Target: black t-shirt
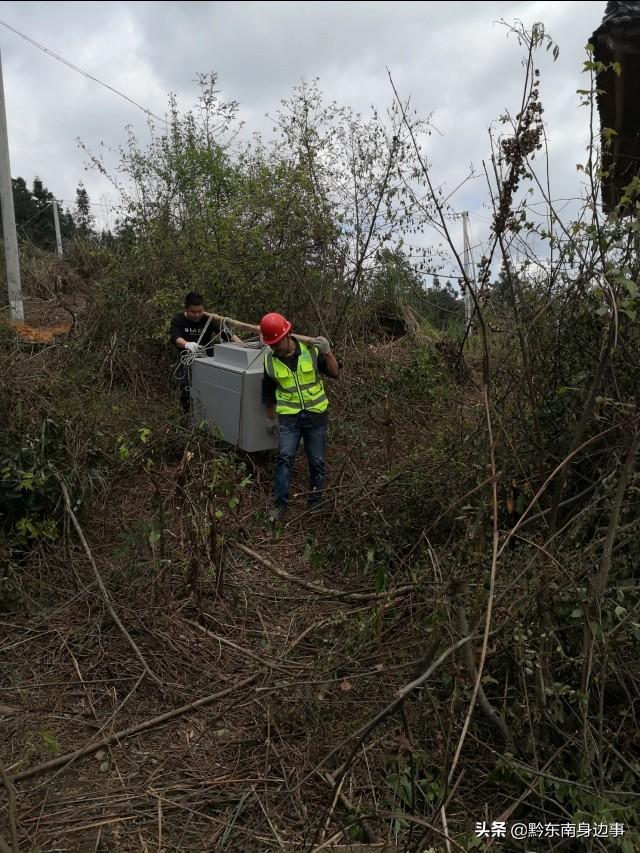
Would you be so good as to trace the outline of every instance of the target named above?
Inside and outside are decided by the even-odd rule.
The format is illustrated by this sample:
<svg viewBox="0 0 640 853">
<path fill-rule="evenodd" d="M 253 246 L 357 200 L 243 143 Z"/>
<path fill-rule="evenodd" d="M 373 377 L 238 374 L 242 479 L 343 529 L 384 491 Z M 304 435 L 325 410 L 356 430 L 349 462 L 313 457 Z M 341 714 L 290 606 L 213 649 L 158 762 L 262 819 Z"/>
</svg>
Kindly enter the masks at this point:
<svg viewBox="0 0 640 853">
<path fill-rule="evenodd" d="M 276 401 L 276 391 L 278 386 L 276 380 L 269 376 L 265 369 L 262 381 L 262 401 L 265 405 L 270 404 L 275 405 Z M 294 340 L 296 347 L 295 352 L 289 356 L 283 357 L 278 356 L 279 360 L 294 373 L 297 368 L 298 358 L 301 352 L 299 342 Z M 318 370 L 320 374 L 327 376 L 331 376 L 326 365 L 326 360 L 323 354 L 318 353 Z M 314 421 L 318 423 L 326 422 L 328 418 L 328 411 L 320 413 L 309 412 L 305 413 Z M 297 415 L 279 415 L 280 419 L 290 419 L 294 420 L 298 416 Z"/>
<path fill-rule="evenodd" d="M 204 316 L 197 322 L 189 320 L 183 312 L 172 317 L 169 334 L 171 343 L 178 352 L 182 352 L 181 348 L 177 347 L 176 340 L 181 337 L 188 342 L 198 342 L 206 326 L 206 331 L 200 343 L 207 351 L 207 355 L 213 355 L 213 346 L 216 341 L 231 341 L 231 335 L 224 331 L 220 337 L 221 323 L 212 317 L 207 327 L 208 317 Z"/>
</svg>

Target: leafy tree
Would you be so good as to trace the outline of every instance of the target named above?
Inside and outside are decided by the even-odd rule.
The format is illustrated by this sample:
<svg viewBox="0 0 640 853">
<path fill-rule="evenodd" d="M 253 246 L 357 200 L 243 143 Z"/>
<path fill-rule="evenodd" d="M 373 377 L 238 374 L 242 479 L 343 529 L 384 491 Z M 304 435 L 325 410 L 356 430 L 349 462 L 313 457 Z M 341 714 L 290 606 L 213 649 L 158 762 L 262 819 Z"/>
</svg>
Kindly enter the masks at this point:
<svg viewBox="0 0 640 853">
<path fill-rule="evenodd" d="M 22 177 L 12 179 L 16 225 L 19 238 L 28 241 L 38 248 L 54 250 L 56 246 L 55 230 L 52 207 L 55 197 L 47 188 L 39 177 L 34 178 L 31 191 Z M 62 239 L 68 239 L 74 234 L 75 228 L 74 222 L 68 210 L 64 212 L 59 210 L 59 221 Z"/>
<path fill-rule="evenodd" d="M 431 287 L 426 288 L 424 298 L 425 312 L 430 322 L 435 328 L 452 333 L 457 333 L 462 331 L 464 327 L 464 301 L 456 293 L 449 279 L 443 287 L 438 277 L 435 275 Z"/>
<path fill-rule="evenodd" d="M 348 320 L 357 320 L 368 296 L 377 253 L 416 228 L 414 203 L 404 187 L 415 173 L 416 161 L 398 113 L 392 109 L 385 119 L 374 113 L 366 120 L 345 107 L 325 103 L 316 82 L 299 86 L 283 104 L 274 120 L 278 137 L 267 145 L 258 137 L 243 147 L 233 144 L 240 127 L 237 103 L 220 100 L 214 73 L 200 77 L 201 92 L 198 109 L 181 114 L 174 96 L 169 97 L 168 127 L 159 133 L 151 126 L 151 144 L 142 148 L 132 133 L 121 155 L 119 175 L 111 179 L 122 192 L 127 211 L 118 225 L 118 236 L 137 252 L 122 261 L 129 266 L 125 278 L 165 313 L 179 298 L 186 285 L 201 290 L 211 304 L 256 320 L 265 310 L 280 310 L 291 315 L 298 327 L 321 328 L 335 336 Z M 413 132 L 419 135 L 422 127 L 417 122 Z M 333 329 L 323 326 L 332 317 Z"/>
<path fill-rule="evenodd" d="M 95 227 L 95 219 L 91 213 L 91 207 L 88 193 L 81 181 L 76 190 L 76 199 L 74 219 L 77 230 L 80 236 L 87 237 L 95 234 L 94 225 Z"/>
</svg>

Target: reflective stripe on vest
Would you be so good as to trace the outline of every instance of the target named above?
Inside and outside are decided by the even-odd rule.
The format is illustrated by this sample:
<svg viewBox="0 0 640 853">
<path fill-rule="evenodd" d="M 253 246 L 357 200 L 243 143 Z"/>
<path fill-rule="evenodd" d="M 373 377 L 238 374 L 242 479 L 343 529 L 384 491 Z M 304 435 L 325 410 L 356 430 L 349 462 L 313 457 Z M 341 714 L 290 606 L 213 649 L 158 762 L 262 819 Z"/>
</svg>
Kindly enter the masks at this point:
<svg viewBox="0 0 640 853">
<path fill-rule="evenodd" d="M 269 349 L 265 354 L 265 368 L 268 375 L 277 382 L 276 396 L 276 413 L 281 414 L 296 414 L 303 410 L 318 413 L 326 411 L 329 404 L 317 366 L 317 351 L 298 341 L 300 349 L 295 373 L 291 370 Z"/>
</svg>

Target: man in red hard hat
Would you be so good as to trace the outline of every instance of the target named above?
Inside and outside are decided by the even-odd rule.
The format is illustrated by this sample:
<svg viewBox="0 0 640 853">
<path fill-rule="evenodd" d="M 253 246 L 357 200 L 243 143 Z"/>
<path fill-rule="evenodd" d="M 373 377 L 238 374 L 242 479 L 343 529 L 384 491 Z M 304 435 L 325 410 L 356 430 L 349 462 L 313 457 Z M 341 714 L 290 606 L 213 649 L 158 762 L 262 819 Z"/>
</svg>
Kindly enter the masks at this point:
<svg viewBox="0 0 640 853">
<path fill-rule="evenodd" d="M 279 521 L 287 510 L 291 472 L 301 439 L 309 465 L 310 481 L 308 504 L 311 509 L 318 504 L 325 477 L 325 451 L 329 404 L 321 376 L 338 377 L 339 366 L 326 338 L 298 339 L 291 335 L 292 324 L 280 314 L 268 313 L 260 322 L 261 340 L 270 348 L 265 352 L 262 399 L 267 411 L 267 429 L 274 434 L 278 432 L 278 454 L 274 485 L 275 505 L 270 515 L 272 522 Z"/>
</svg>

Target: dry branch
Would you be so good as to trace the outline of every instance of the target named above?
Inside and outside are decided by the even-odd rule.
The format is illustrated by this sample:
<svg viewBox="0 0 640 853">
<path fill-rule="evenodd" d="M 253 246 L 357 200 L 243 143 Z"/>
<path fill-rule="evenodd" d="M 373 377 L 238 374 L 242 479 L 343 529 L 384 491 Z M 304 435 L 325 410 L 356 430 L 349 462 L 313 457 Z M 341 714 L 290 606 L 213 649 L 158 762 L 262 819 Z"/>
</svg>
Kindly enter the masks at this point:
<svg viewBox="0 0 640 853">
<path fill-rule="evenodd" d="M 113 734 L 103 739 L 34 767 L 13 775 L 10 779 L 15 782 L 22 781 L 56 769 L 74 761 L 78 758 L 94 753 L 101 748 L 118 742 L 134 734 L 148 730 L 187 713 L 210 704 L 250 684 L 258 678 L 262 671 L 258 671 L 234 685 L 218 693 L 212 694 L 180 707 Z"/>
<path fill-rule="evenodd" d="M 232 648 L 255 661 L 265 668 L 272 669 L 276 669 L 290 674 L 291 668 L 274 660 L 268 660 L 261 657 L 249 649 L 244 648 L 229 640 L 216 634 L 193 620 L 185 619 L 184 621 L 207 636 L 215 640 L 221 644 Z"/>
<path fill-rule="evenodd" d="M 495 594 L 495 585 L 499 555 L 498 548 L 498 515 L 496 463 L 488 391 L 486 383 L 483 388 L 483 392 L 487 430 L 487 439 L 491 473 L 492 477 L 492 556 L 490 575 L 490 583 L 486 609 L 484 633 L 479 663 L 469 706 L 448 776 L 448 782 L 451 783 L 462 749 L 480 688 L 483 671 L 486 658 Z M 503 736 L 509 737 L 503 731 Z"/>
<path fill-rule="evenodd" d="M 143 667 L 146 674 L 157 684 L 162 686 L 162 681 L 150 668 L 140 650 L 120 620 L 111 602 L 110 596 L 99 571 L 90 548 L 75 514 L 72 508 L 69 493 L 64 480 L 54 472 L 54 475 L 60 484 L 64 499 L 66 509 L 82 544 L 93 571 L 104 601 L 113 620 L 133 650 Z"/>
<path fill-rule="evenodd" d="M 353 601 L 372 601 L 385 599 L 416 591 L 417 587 L 413 584 L 407 585 L 381 593 L 367 593 L 347 592 L 325 587 L 319 584 L 307 581 L 290 574 L 250 548 L 239 542 L 233 542 L 232 545 L 263 565 L 271 572 L 279 577 L 322 596 Z"/>
<path fill-rule="evenodd" d="M 8 776 L 2 759 L 0 757 L 0 776 L 8 796 L 8 813 L 9 825 L 11 837 L 12 851 L 10 850 L 0 835 L 0 853 L 5 853 L 6 846 L 6 853 L 19 853 L 18 835 L 16 817 L 16 795 L 15 788 L 12 781 Z"/>
<path fill-rule="evenodd" d="M 337 798 L 349 814 L 353 814 L 359 822 L 367 837 L 367 841 L 374 843 L 380 843 L 381 839 L 378 836 L 369 820 L 365 817 L 358 817 L 358 811 L 354 805 L 340 789 Z M 336 784 L 336 779 L 328 770 L 319 773 L 320 776 L 334 791 L 340 787 Z"/>
</svg>

